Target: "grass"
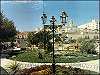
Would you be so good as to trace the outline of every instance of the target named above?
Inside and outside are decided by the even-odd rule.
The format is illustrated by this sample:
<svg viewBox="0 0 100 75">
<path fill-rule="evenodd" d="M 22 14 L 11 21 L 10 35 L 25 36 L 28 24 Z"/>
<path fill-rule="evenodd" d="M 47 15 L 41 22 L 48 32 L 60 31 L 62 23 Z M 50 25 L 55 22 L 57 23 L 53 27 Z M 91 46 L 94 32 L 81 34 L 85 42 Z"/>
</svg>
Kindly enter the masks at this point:
<svg viewBox="0 0 100 75">
<path fill-rule="evenodd" d="M 64 63 L 68 63 L 81 62 L 85 62 L 86 61 L 99 59 L 99 55 L 95 56 L 92 55 L 94 54 L 90 54 L 75 52 L 77 53 L 70 53 L 66 54 L 63 56 L 56 56 L 56 62 L 61 63 L 61 62 Z"/>
<path fill-rule="evenodd" d="M 36 63 L 43 62 L 47 62 L 52 61 L 52 59 L 51 55 L 46 54 L 42 53 L 42 55 L 43 59 L 41 59 L 37 56 L 39 56 L 37 50 L 30 50 L 32 51 L 27 51 L 23 53 L 17 54 L 16 57 L 12 58 L 11 56 L 10 59 L 21 61 L 28 62 Z"/>
<path fill-rule="evenodd" d="M 34 50 L 29 51 L 22 53 L 16 55 L 16 57 L 10 57 L 10 59 L 21 61 L 25 62 L 38 63 L 42 63 L 40 62 L 45 63 L 52 63 L 52 55 L 48 54 L 43 53 L 45 52 L 40 51 L 42 55 L 43 58 L 41 58 L 43 59 L 39 58 L 38 51 L 34 49 Z M 61 63 L 59 62 L 64 63 L 68 63 L 81 62 L 85 62 L 86 61 L 99 59 L 99 58 L 98 54 L 97 56 L 93 56 L 93 54 L 88 54 L 76 52 L 77 53 L 70 53 L 63 55 L 56 55 L 55 58 L 56 63 Z"/>
</svg>

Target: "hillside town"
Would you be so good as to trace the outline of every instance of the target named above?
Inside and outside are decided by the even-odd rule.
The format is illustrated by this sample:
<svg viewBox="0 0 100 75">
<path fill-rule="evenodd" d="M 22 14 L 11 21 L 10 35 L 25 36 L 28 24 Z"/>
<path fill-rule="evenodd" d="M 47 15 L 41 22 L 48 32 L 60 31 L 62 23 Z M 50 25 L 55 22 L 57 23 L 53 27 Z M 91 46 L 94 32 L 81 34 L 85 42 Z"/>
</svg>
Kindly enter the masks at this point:
<svg viewBox="0 0 100 75">
<path fill-rule="evenodd" d="M 62 30 L 65 35 L 66 35 L 65 38 L 66 40 L 66 37 L 74 39 L 77 39 L 81 37 L 83 38 L 88 37 L 91 39 L 96 38 L 97 42 L 97 48 L 96 49 L 98 53 L 99 51 L 99 21 L 98 21 L 94 19 L 92 20 L 88 23 L 82 25 L 78 25 L 78 26 L 74 24 L 72 20 L 69 21 L 68 25 L 63 26 L 62 28 L 60 27 L 57 28 L 56 33 L 58 34 L 62 34 Z M 18 32 L 16 36 L 17 37 L 16 42 L 18 42 L 18 39 L 27 39 L 28 37 L 28 33 L 31 33 L 29 32 Z M 40 31 L 44 31 L 44 29 L 42 28 L 38 28 L 37 31 L 32 31 L 36 33 Z M 47 28 L 46 31 L 50 31 L 51 30 Z M 68 43 L 67 45 L 64 46 L 67 47 Z"/>
</svg>

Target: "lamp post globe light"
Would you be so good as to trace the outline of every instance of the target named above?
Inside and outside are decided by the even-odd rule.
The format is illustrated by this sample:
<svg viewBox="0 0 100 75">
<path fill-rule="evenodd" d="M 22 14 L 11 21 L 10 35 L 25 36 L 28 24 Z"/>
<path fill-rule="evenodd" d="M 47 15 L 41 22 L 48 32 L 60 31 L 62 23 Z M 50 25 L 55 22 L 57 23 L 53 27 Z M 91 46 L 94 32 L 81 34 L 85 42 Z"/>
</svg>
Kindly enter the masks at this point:
<svg viewBox="0 0 100 75">
<path fill-rule="evenodd" d="M 65 30 L 64 29 L 66 28 L 64 27 L 67 22 L 66 21 L 68 18 L 68 16 L 66 12 L 64 11 L 62 11 L 60 18 L 62 25 L 62 49 L 63 51 L 63 46 L 64 36 Z"/>
<path fill-rule="evenodd" d="M 47 20 L 47 17 L 45 13 L 43 11 L 43 16 L 41 18 L 43 22 L 42 21 L 43 26 L 46 22 Z"/>
<path fill-rule="evenodd" d="M 66 21 L 68 17 L 67 13 L 64 11 L 62 11 L 60 18 L 62 24 L 65 25 L 67 22 Z"/>
<path fill-rule="evenodd" d="M 52 29 L 53 35 L 53 39 L 52 43 L 53 47 L 53 63 L 52 63 L 53 75 L 55 75 L 55 61 L 54 48 L 54 38 L 55 26 L 54 27 L 56 20 L 54 16 L 52 16 L 51 20 L 50 18 L 50 22 Z"/>
</svg>

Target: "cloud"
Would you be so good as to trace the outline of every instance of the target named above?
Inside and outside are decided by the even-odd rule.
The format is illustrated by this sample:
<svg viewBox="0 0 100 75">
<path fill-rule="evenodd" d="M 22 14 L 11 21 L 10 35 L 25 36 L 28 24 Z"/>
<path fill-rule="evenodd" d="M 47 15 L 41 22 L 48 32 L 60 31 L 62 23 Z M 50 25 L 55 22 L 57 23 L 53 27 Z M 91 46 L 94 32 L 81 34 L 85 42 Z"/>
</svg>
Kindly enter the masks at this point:
<svg viewBox="0 0 100 75">
<path fill-rule="evenodd" d="M 1 1 L 1 4 L 6 3 L 12 2 L 10 1 Z"/>
<path fill-rule="evenodd" d="M 1 3 L 6 3 L 17 4 L 24 3 L 28 3 L 39 4 L 43 4 L 43 1 L 1 1 Z"/>
<path fill-rule="evenodd" d="M 43 7 L 43 1 L 33 1 L 29 0 L 27 1 L 1 1 L 1 4 L 7 4 L 5 3 L 10 4 L 16 5 L 19 4 L 33 4 L 32 8 L 38 9 L 42 9 Z"/>
<path fill-rule="evenodd" d="M 33 8 L 38 9 L 36 10 L 41 9 L 43 8 L 43 1 L 33 1 L 32 4 L 33 4 Z"/>
</svg>

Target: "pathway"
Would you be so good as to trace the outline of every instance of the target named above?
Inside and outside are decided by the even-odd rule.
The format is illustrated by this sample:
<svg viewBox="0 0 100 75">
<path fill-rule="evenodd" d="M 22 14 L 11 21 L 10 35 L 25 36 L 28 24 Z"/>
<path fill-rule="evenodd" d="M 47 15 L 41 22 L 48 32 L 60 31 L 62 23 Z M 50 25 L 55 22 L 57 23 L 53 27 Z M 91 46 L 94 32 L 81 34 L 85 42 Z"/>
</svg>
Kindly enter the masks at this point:
<svg viewBox="0 0 100 75">
<path fill-rule="evenodd" d="M 68 65 L 75 67 L 88 70 L 92 71 L 99 72 L 99 59 L 97 60 L 93 60 L 85 62 L 73 63 L 57 63 L 57 65 L 61 65 L 70 66 Z M 24 69 L 22 68 L 28 68 L 37 66 L 42 65 L 51 65 L 51 63 L 34 63 L 24 62 L 20 62 L 18 61 L 16 62 L 21 64 L 20 68 Z M 3 58 L 1 60 L 1 66 L 6 69 L 6 67 L 9 63 L 9 65 L 13 62 L 15 61 L 9 59 Z"/>
</svg>

